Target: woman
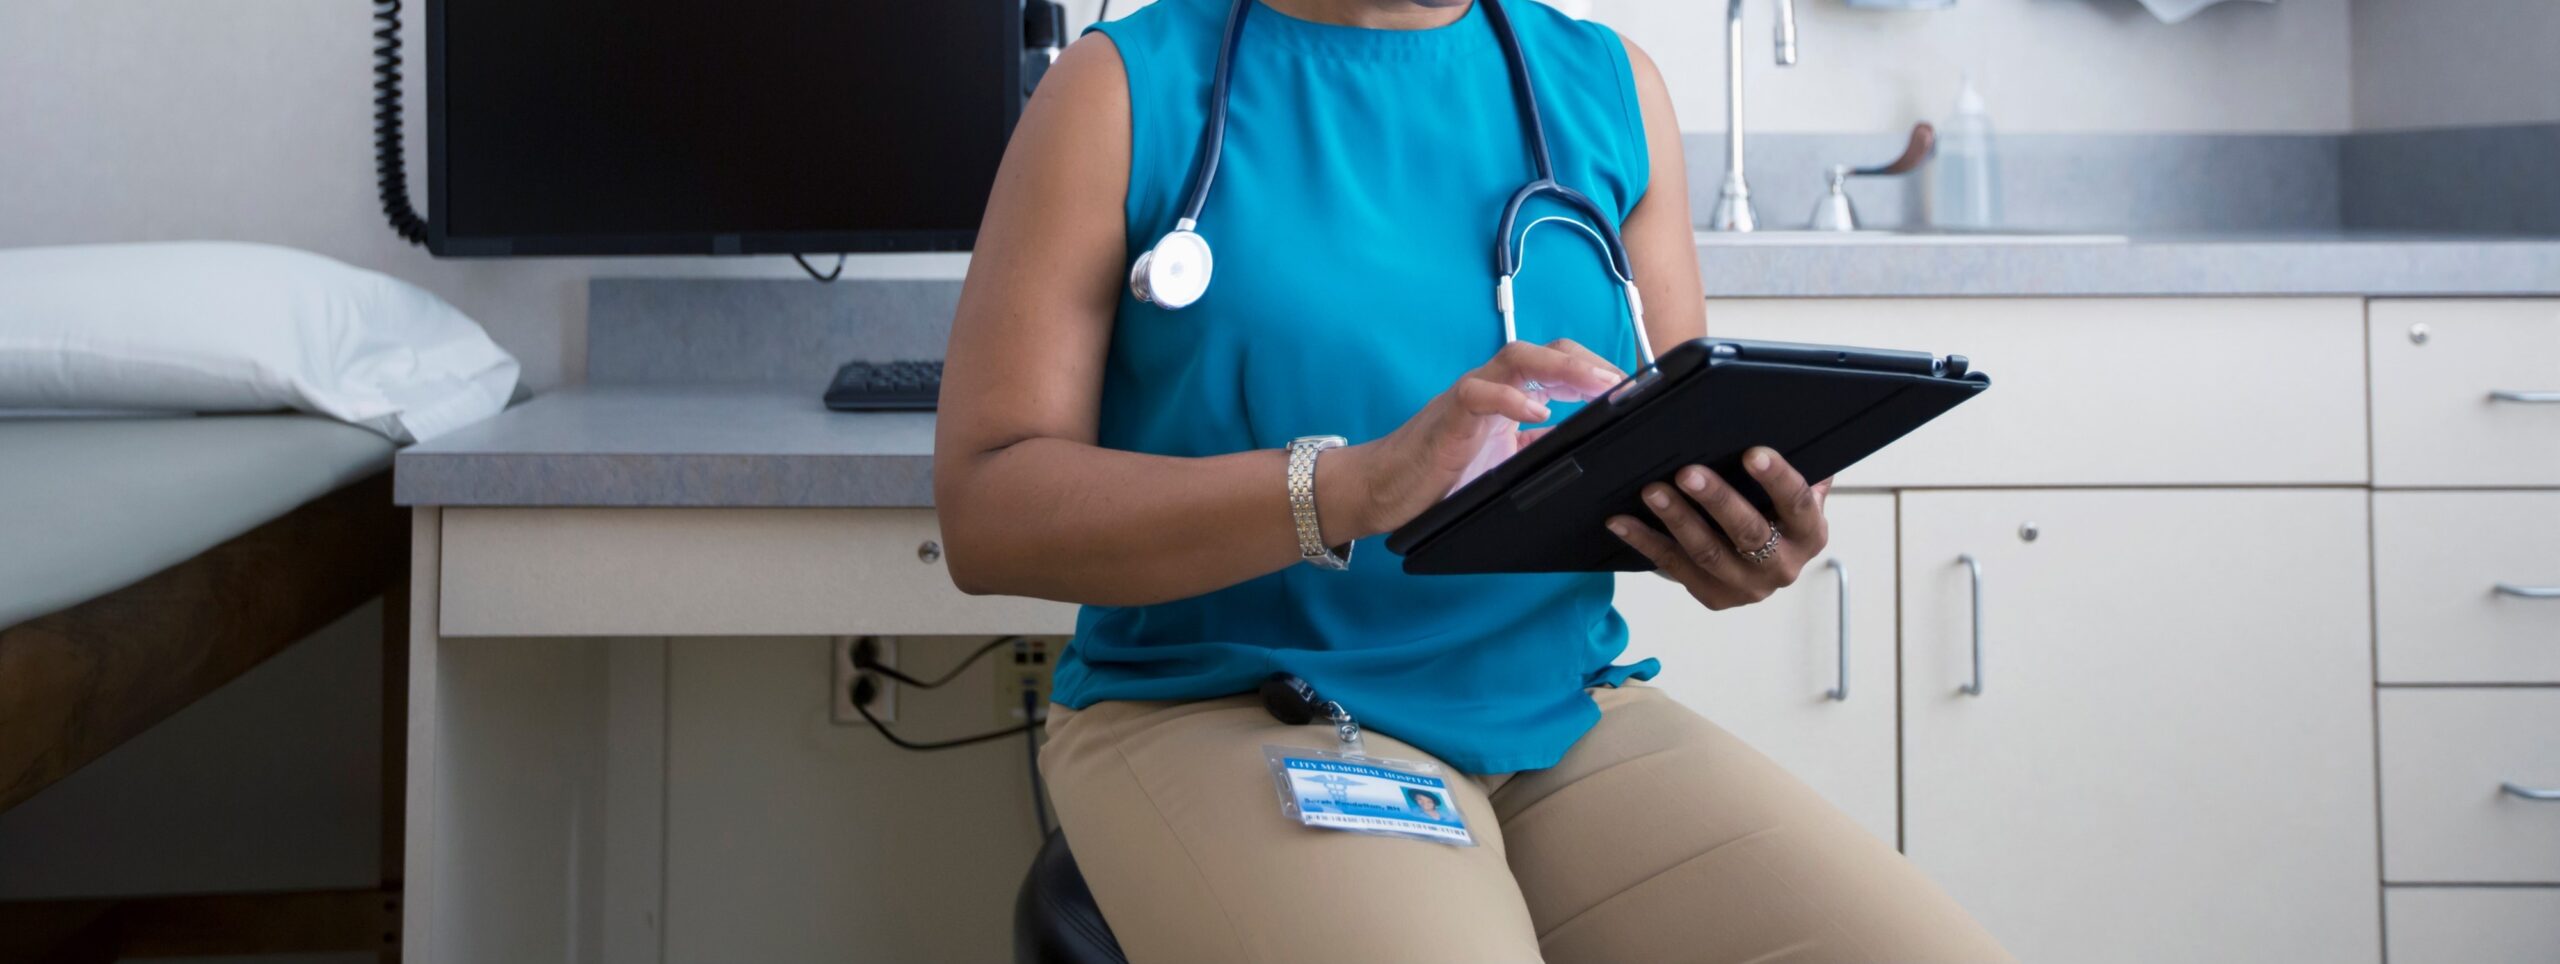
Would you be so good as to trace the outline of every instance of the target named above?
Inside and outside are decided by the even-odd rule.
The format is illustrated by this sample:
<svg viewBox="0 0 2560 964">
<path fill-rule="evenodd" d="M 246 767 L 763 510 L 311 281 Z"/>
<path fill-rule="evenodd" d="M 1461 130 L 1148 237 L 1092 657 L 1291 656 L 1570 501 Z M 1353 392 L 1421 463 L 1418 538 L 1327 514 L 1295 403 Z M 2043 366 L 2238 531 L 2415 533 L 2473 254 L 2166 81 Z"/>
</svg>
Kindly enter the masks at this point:
<svg viewBox="0 0 2560 964">
<path fill-rule="evenodd" d="M 1651 343 L 1668 346 L 1705 333 L 1678 127 L 1656 67 L 1622 37 L 1526 0 L 1161 0 L 1076 42 L 1050 70 L 1019 124 L 995 187 L 955 322 L 941 404 L 935 480 L 950 571 L 962 589 L 1084 603 L 1077 636 L 1060 661 L 1042 768 L 1088 883 L 1134 961 L 1981 960 L 2005 956 L 1996 943 L 1907 863 L 1763 757 L 1648 686 L 1655 664 L 1612 665 L 1627 639 L 1605 574 L 1409 577 L 1378 542 L 1570 401 L 1608 390 Z M 1608 527 L 1711 609 L 1751 603 L 1788 584 L 1825 545 L 1825 491 L 1761 448 L 1745 461 L 1780 509 L 1768 520 L 1714 473 L 1692 466 L 1645 490 L 1651 519 L 1613 518 Z M 1439 764 L 1476 846 L 1310 829 L 1284 817 L 1262 747 L 1330 747 L 1333 729 L 1279 724 L 1252 691 L 1275 671 L 1298 675 L 1367 725 L 1370 755 Z M 1593 201 L 1589 211 L 1538 198 L 1522 214 L 1516 335 L 1495 317 L 1488 240 L 1506 201 L 1540 164 L 1512 72 L 1531 81 L 1555 178 Z M 1188 220 L 1229 23 L 1236 23 L 1224 140 L 1196 226 L 1215 256 L 1169 239 L 1153 264 L 1131 265 Z M 1625 268 L 1611 262 L 1589 213 L 1624 235 Z"/>
</svg>

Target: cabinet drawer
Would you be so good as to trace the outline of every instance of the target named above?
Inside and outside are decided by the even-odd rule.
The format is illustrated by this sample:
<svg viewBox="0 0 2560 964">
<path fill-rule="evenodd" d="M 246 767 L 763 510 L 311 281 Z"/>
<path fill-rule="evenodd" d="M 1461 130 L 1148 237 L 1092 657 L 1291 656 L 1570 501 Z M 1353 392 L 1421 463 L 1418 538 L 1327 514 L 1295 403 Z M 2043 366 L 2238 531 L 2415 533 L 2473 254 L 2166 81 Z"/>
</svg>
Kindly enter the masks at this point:
<svg viewBox="0 0 2560 964">
<path fill-rule="evenodd" d="M 2385 882 L 2560 883 L 2560 802 L 2528 800 L 2501 789 L 2505 782 L 2545 790 L 2560 786 L 2560 689 L 2386 689 L 2378 696 Z"/>
<path fill-rule="evenodd" d="M 2393 888 L 2386 891 L 2387 960 L 2405 964 L 2542 964 L 2560 960 L 2560 888 Z"/>
<path fill-rule="evenodd" d="M 2560 485 L 2560 300 L 2522 301 L 2377 300 L 2370 307 L 2374 480 L 2377 485 L 2418 487 Z M 2494 392 L 2518 392 L 2552 401 L 2500 400 Z M 2423 342 L 2411 334 L 2423 324 Z"/>
<path fill-rule="evenodd" d="M 2560 598 L 2546 598 L 2560 593 L 2560 491 L 2542 492 L 2381 492 L 2373 496 L 2379 679 L 2385 682 L 2560 682 Z"/>
<path fill-rule="evenodd" d="M 1046 601 L 964 595 L 952 585 L 938 553 L 919 550 L 940 538 L 933 513 L 922 509 L 451 509 L 443 510 L 439 633 L 448 636 L 613 636 L 1065 633 L 1072 630 L 1075 607 Z"/>
<path fill-rule="evenodd" d="M 1994 380 L 1990 390 L 1842 475 L 1842 486 L 1929 487 L 2039 485 L 2360 484 L 2367 479 L 2362 301 L 2354 299 L 1927 299 L 1710 301 L 1708 329 L 1719 336 L 1901 348 L 1967 355 Z"/>
</svg>

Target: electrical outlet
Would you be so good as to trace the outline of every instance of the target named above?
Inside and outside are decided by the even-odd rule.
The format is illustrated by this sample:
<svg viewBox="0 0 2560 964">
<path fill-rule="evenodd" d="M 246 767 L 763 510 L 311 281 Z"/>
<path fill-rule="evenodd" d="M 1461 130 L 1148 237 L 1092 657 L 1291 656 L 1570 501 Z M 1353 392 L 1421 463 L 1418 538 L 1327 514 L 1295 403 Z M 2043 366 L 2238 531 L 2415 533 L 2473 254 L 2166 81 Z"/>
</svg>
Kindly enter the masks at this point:
<svg viewBox="0 0 2560 964">
<path fill-rule="evenodd" d="M 864 722 L 851 701 L 854 684 L 861 671 L 857 670 L 854 655 L 858 647 L 870 647 L 873 661 L 878 665 L 893 667 L 897 666 L 897 644 L 893 637 L 835 637 L 831 644 L 834 666 L 831 704 L 833 721 L 838 724 L 860 724 Z M 885 723 L 895 721 L 898 683 L 874 672 L 871 676 L 877 692 L 866 707 L 872 716 Z"/>
<path fill-rule="evenodd" d="M 1052 639 L 1040 637 L 1019 637 L 1009 649 L 992 654 L 996 718 L 1000 721 L 1025 721 L 1023 694 L 1031 693 L 1034 714 L 1044 715 L 1050 700 L 1054 647 Z"/>
</svg>

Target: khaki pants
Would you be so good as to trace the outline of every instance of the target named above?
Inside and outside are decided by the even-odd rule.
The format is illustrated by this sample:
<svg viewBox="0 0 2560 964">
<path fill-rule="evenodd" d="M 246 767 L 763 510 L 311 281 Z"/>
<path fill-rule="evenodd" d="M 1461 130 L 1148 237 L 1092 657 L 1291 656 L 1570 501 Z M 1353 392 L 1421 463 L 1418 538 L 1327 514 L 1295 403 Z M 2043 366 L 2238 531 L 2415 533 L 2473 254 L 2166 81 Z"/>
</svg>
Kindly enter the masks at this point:
<svg viewBox="0 0 2560 964">
<path fill-rule="evenodd" d="M 1552 769 L 1450 781 L 1479 847 L 1309 829 L 1284 818 L 1261 745 L 1331 746 L 1330 727 L 1279 725 L 1252 695 L 1183 703 L 1108 702 L 1080 711 L 1053 708 L 1041 764 L 1070 844 L 1104 914 L 1133 962 L 1356 962 L 2007 961 L 1999 944 L 1906 860 L 1756 751 L 1650 686 L 1594 690 L 1603 719 Z M 1367 735 L 1369 754 L 1420 761 L 1429 757 L 1384 733 Z"/>
</svg>

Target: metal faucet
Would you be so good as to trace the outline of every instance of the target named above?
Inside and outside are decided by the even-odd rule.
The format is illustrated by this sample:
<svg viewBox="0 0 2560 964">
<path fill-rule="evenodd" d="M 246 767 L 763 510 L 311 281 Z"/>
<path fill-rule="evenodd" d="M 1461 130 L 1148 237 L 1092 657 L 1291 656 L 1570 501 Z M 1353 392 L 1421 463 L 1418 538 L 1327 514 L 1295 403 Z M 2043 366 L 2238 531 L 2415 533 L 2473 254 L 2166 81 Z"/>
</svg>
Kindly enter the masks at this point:
<svg viewBox="0 0 2560 964">
<path fill-rule="evenodd" d="M 1728 167 L 1709 226 L 1710 230 L 1744 232 L 1756 230 L 1756 216 L 1749 194 L 1744 168 L 1743 39 L 1742 13 L 1745 0 L 1727 0 L 1726 54 L 1728 78 L 1727 147 Z M 1798 62 L 1794 0 L 1776 0 L 1778 20 L 1775 42 L 1775 62 L 1780 66 L 1791 66 Z"/>
</svg>

